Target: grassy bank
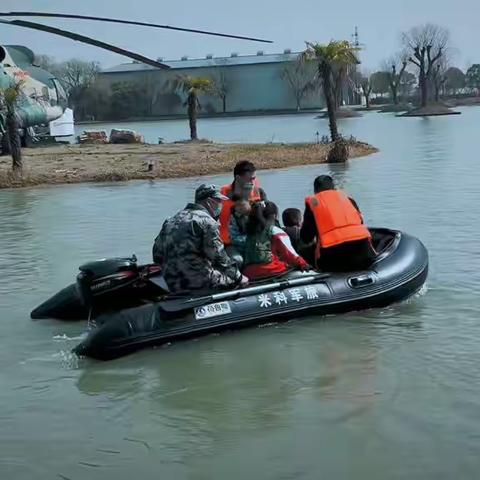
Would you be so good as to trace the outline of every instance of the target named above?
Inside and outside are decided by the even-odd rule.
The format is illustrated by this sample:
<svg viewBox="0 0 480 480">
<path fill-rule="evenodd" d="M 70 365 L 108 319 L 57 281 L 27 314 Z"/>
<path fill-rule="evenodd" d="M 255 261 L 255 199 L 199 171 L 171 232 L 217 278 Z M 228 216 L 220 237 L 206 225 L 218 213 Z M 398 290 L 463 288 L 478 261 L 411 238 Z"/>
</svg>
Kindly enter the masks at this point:
<svg viewBox="0 0 480 480">
<path fill-rule="evenodd" d="M 21 187 L 39 185 L 90 182 L 123 181 L 135 179 L 159 179 L 201 176 L 231 172 L 237 160 L 246 159 L 253 161 L 259 170 L 281 168 L 303 165 L 325 163 L 329 145 L 305 144 L 221 144 L 195 143 L 152 145 L 69 145 L 31 149 L 24 149 L 24 172 L 22 178 L 14 178 L 11 173 L 11 159 L 7 157 L 0 157 L 0 188 Z M 374 147 L 364 143 L 358 142 L 350 144 L 351 158 L 369 155 L 377 151 Z M 148 165 L 153 162 L 153 170 L 148 172 Z"/>
</svg>

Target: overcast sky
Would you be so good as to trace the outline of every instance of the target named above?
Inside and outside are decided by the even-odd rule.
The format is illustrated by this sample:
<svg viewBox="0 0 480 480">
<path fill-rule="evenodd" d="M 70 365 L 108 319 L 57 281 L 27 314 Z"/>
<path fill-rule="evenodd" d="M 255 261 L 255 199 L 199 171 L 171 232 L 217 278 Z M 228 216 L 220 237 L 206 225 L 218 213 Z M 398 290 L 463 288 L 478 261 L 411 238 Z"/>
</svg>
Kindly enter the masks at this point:
<svg viewBox="0 0 480 480">
<path fill-rule="evenodd" d="M 314 0 L 244 0 L 240 1 L 218 0 L 184 1 L 138 0 L 36 0 L 0 0 L 1 11 L 21 10 L 57 12 L 122 18 L 261 37 L 273 40 L 274 44 L 266 44 L 145 28 L 75 20 L 29 19 L 94 37 L 153 58 L 176 59 L 184 55 L 198 58 L 210 53 L 220 57 L 235 52 L 242 54 L 255 54 L 260 48 L 267 53 L 277 53 L 286 48 L 302 50 L 305 40 L 327 42 L 331 39 L 350 39 L 356 25 L 359 29 L 360 42 L 365 46 L 360 58 L 367 69 L 376 69 L 383 59 L 398 50 L 401 31 L 426 22 L 436 23 L 449 28 L 453 45 L 456 49 L 455 64 L 462 68 L 471 63 L 480 62 L 478 42 L 480 20 L 480 0 L 460 0 L 449 2 L 442 0 L 368 0 L 359 1 L 347 0 L 336 1 Z M 0 25 L 0 44 L 25 44 L 37 53 L 49 54 L 59 59 L 77 57 L 99 61 L 105 67 L 128 61 L 118 55 L 52 35 L 12 26 Z"/>
</svg>

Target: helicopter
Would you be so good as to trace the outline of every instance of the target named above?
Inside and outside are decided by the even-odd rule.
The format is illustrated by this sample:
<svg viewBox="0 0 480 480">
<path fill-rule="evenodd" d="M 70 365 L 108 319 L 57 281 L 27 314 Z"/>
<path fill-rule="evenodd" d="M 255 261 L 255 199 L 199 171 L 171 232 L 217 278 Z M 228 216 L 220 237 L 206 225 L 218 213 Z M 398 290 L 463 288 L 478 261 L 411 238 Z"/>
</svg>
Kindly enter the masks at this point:
<svg viewBox="0 0 480 480">
<path fill-rule="evenodd" d="M 26 46 L 14 45 L 0 45 L 0 91 L 21 82 L 20 91 L 15 112 L 22 140 L 22 146 L 28 146 L 32 137 L 32 127 L 49 124 L 63 116 L 68 104 L 67 96 L 60 81 L 54 75 L 35 64 L 35 53 Z M 133 25 L 144 27 L 163 29 L 249 41 L 268 43 L 274 43 L 269 40 L 239 35 L 146 22 L 134 21 L 112 18 L 59 13 L 39 12 L 0 12 L 0 25 L 12 26 L 36 30 L 59 36 L 107 50 L 124 56 L 159 69 L 167 69 L 171 67 L 135 52 L 130 51 L 108 43 L 67 30 L 61 29 L 40 23 L 17 19 L 21 17 L 58 18 Z M 6 119 L 4 107 L 0 104 L 0 138 L 5 139 Z M 9 17 L 18 17 L 13 20 L 5 20 Z"/>
</svg>

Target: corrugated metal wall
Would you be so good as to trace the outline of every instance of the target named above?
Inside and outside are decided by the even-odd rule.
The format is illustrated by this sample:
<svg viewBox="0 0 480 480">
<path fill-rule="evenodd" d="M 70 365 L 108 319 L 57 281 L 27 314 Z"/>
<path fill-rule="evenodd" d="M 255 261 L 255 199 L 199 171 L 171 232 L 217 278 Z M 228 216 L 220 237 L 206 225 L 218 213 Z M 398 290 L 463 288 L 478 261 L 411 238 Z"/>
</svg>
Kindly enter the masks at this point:
<svg viewBox="0 0 480 480">
<path fill-rule="evenodd" d="M 127 81 L 148 84 L 152 95 L 153 103 L 152 115 L 172 115 L 185 113 L 182 95 L 177 96 L 167 88 L 168 80 L 176 75 L 204 76 L 219 79 L 223 74 L 228 91 L 226 99 L 226 112 L 232 112 L 274 110 L 296 110 L 295 94 L 282 76 L 282 72 L 287 62 L 244 65 L 236 65 L 224 67 L 174 68 L 168 71 L 137 71 L 110 73 L 105 71 L 102 75 L 102 81 L 108 84 Z M 199 98 L 204 112 L 215 113 L 223 110 L 222 100 L 215 96 L 204 96 Z M 323 108 L 324 101 L 320 92 L 305 97 L 302 101 L 302 108 Z"/>
</svg>

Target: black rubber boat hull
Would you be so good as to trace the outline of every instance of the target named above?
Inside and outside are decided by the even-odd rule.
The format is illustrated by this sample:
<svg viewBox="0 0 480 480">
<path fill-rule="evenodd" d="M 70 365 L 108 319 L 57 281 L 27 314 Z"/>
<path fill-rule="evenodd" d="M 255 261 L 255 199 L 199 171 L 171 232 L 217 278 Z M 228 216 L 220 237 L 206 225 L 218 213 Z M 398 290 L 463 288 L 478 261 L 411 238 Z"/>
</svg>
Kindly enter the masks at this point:
<svg viewBox="0 0 480 480">
<path fill-rule="evenodd" d="M 160 303 L 142 306 L 98 317 L 99 326 L 89 334 L 87 338 L 74 349 L 75 354 L 103 360 L 113 359 L 133 352 L 139 349 L 222 331 L 237 329 L 269 322 L 287 320 L 307 315 L 321 315 L 384 307 L 406 299 L 418 291 L 425 282 L 428 274 L 428 252 L 418 239 L 399 232 L 390 232 L 395 237 L 370 270 L 345 274 L 335 274 L 297 288 L 288 288 L 242 297 L 237 299 L 218 302 L 194 309 L 189 309 L 176 313 L 169 313 L 162 309 Z"/>
<path fill-rule="evenodd" d="M 85 320 L 88 316 L 88 312 L 81 300 L 78 290 L 77 284 L 74 283 L 66 287 L 51 297 L 33 310 L 30 315 L 32 319 L 36 320 L 41 319 L 53 318 L 65 320 Z"/>
<path fill-rule="evenodd" d="M 80 266 L 76 283 L 70 285 L 60 291 L 35 308 L 31 313 L 31 318 L 36 320 L 50 318 L 70 321 L 91 318 L 110 312 L 116 312 L 122 309 L 135 307 L 156 299 L 167 292 L 154 283 L 154 279 L 160 276 L 160 266 L 152 264 L 138 266 L 135 257 L 113 258 L 94 261 Z"/>
</svg>

